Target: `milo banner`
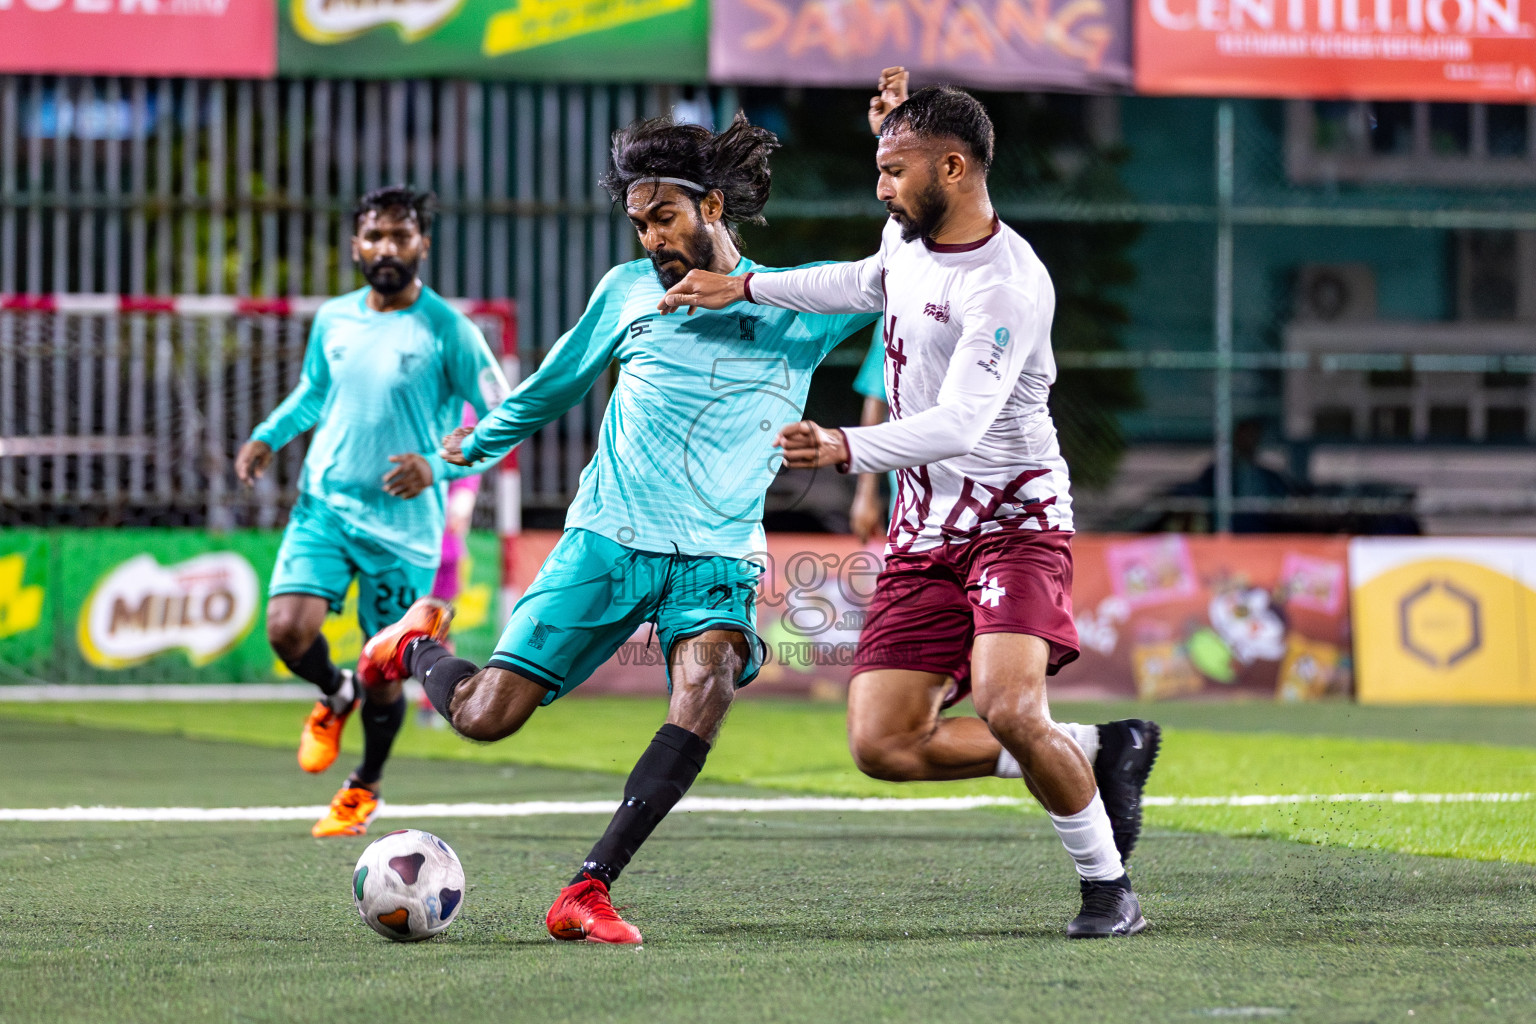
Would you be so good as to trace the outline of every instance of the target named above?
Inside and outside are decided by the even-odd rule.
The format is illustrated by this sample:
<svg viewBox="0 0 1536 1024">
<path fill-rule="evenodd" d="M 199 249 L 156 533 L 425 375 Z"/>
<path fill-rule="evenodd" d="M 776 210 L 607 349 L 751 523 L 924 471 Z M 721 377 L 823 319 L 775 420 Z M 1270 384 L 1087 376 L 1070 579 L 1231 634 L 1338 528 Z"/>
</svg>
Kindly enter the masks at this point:
<svg viewBox="0 0 1536 1024">
<path fill-rule="evenodd" d="M 1536 703 L 1536 541 L 1522 539 L 1400 538 L 1358 538 L 1351 543 L 1350 554 L 1360 698 L 1363 703 Z"/>
<path fill-rule="evenodd" d="M 883 66 L 904 65 L 911 70 L 918 85 L 943 80 L 991 89 L 1055 89 L 1099 91 L 1128 88 L 1132 77 L 1130 62 L 1130 13 L 1128 0 L 713 0 L 710 36 L 710 76 L 716 82 L 871 87 Z"/>
<path fill-rule="evenodd" d="M 220 683 L 266 681 L 290 678 L 266 644 L 264 614 L 267 584 L 281 539 L 276 531 L 123 530 L 95 531 L 0 531 L 0 683 Z M 453 637 L 468 647 L 488 649 L 500 631 L 492 601 L 499 578 L 498 541 L 492 535 L 470 537 L 468 566 L 458 602 Z M 328 617 L 324 629 L 339 664 L 357 659 L 362 641 L 355 615 L 355 586 L 342 613 Z"/>
<path fill-rule="evenodd" d="M 1145 536 L 1079 536 L 1074 539 L 1074 611 L 1083 655 L 1059 674 L 1060 687 L 1100 696 L 1159 698 L 1241 696 L 1293 700 L 1349 695 L 1352 684 L 1346 538 L 1194 536 L 1160 534 Z"/>
<path fill-rule="evenodd" d="M 674 81 L 704 78 L 708 0 L 281 0 L 278 45 L 279 74 L 286 76 L 393 78 L 418 76 L 501 77 L 545 81 Z"/>
</svg>

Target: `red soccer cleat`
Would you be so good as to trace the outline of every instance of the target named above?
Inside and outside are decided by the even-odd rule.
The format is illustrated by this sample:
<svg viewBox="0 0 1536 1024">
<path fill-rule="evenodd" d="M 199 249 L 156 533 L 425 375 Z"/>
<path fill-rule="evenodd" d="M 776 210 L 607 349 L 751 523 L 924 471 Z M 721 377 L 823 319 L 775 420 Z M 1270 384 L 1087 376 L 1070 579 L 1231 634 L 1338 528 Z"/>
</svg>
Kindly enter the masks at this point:
<svg viewBox="0 0 1536 1024">
<path fill-rule="evenodd" d="M 454 612 L 448 603 L 434 597 L 425 597 L 416 601 L 399 621 L 383 629 L 365 643 L 358 664 L 357 677 L 364 687 L 375 687 L 386 681 L 398 681 L 407 675 L 402 659 L 407 643 L 417 638 L 428 637 L 440 642 L 446 638 Z"/>
<path fill-rule="evenodd" d="M 639 944 L 643 942 L 640 931 L 617 914 L 610 900 L 607 887 L 602 881 L 587 876 L 584 880 L 565 887 L 547 914 L 546 922 L 550 935 L 558 940 L 616 944 Z"/>
</svg>

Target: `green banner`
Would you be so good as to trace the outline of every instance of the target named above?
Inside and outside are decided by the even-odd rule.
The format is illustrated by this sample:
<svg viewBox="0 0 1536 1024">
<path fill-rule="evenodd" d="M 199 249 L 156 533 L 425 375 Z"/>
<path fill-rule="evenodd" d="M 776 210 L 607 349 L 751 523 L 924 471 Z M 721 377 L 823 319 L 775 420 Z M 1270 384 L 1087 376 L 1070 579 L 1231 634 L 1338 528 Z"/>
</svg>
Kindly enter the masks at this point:
<svg viewBox="0 0 1536 1024">
<path fill-rule="evenodd" d="M 191 529 L 130 529 L 107 531 L 0 531 L 0 683 L 219 683 L 287 680 L 292 678 L 271 651 L 265 637 L 266 590 L 282 535 L 273 531 L 238 531 L 217 534 Z M 499 541 L 492 533 L 470 536 L 452 637 L 471 656 L 482 657 L 492 649 L 502 626 L 494 604 L 500 578 Z M 328 617 L 323 628 L 339 665 L 357 660 L 363 639 L 356 618 L 355 583 L 342 612 Z"/>
<path fill-rule="evenodd" d="M 708 0 L 279 0 L 279 72 L 282 76 L 388 78 L 417 76 L 503 78 L 544 81 L 702 81 L 707 71 Z"/>
</svg>

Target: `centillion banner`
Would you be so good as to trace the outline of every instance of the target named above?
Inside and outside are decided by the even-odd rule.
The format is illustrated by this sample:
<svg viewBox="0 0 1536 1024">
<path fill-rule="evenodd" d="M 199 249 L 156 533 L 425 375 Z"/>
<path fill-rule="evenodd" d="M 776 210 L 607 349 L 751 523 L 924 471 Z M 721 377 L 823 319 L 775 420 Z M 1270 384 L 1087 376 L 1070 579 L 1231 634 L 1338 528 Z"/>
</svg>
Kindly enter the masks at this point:
<svg viewBox="0 0 1536 1024">
<path fill-rule="evenodd" d="M 1536 99 L 1536 4 L 1523 0 L 1135 0 L 1135 84 L 1137 91 L 1156 94 L 1523 103 Z"/>
<path fill-rule="evenodd" d="M 704 78 L 708 0 L 282 0 L 278 64 L 283 75 L 334 77 L 458 76 L 573 81 L 672 81 Z"/>
<path fill-rule="evenodd" d="M 1351 542 L 1350 558 L 1358 672 L 1357 689 L 1361 703 L 1536 703 L 1536 662 L 1530 647 L 1536 639 L 1536 541 L 1495 539 L 1424 538 L 1357 538 Z"/>
</svg>

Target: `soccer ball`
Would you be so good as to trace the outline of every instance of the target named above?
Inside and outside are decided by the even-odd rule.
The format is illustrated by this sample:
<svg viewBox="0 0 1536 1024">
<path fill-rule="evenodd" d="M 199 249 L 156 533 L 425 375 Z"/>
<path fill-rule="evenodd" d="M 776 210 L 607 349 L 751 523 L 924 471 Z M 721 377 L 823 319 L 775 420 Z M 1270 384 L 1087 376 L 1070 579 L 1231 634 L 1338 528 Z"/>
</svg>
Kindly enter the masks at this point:
<svg viewBox="0 0 1536 1024">
<path fill-rule="evenodd" d="M 420 830 L 407 829 L 390 832 L 369 845 L 358 860 L 353 877 L 352 891 L 355 905 L 363 920 L 380 934 L 392 940 L 405 942 L 426 939 L 445 930 L 461 909 L 465 884 L 463 869 L 453 850 L 439 837 Z"/>
</svg>

